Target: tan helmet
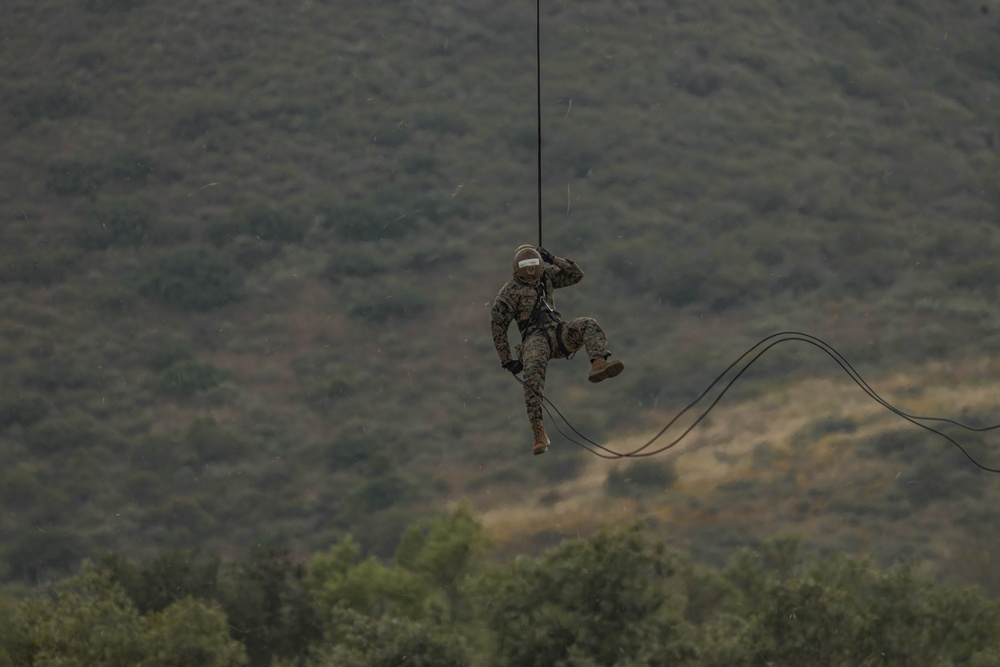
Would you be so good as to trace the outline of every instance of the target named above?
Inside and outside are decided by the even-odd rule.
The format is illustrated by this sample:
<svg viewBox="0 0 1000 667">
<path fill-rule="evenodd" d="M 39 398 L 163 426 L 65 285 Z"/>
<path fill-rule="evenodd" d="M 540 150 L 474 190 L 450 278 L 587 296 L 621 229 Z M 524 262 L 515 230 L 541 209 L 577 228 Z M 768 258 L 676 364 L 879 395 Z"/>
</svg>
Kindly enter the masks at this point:
<svg viewBox="0 0 1000 667">
<path fill-rule="evenodd" d="M 537 283 L 541 276 L 543 271 L 543 265 L 540 253 L 530 245 L 525 244 L 520 246 L 516 249 L 512 266 L 514 276 L 517 281 L 526 284 L 533 284 Z"/>
</svg>

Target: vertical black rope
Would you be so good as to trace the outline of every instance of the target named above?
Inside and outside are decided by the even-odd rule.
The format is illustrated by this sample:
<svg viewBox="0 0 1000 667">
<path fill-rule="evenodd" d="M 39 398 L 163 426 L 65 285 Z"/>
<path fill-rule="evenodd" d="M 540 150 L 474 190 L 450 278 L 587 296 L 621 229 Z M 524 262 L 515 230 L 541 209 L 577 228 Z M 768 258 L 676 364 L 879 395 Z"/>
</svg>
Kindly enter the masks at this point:
<svg viewBox="0 0 1000 667">
<path fill-rule="evenodd" d="M 537 129 L 537 191 L 538 213 L 538 246 L 542 247 L 542 163 L 541 108 L 541 77 L 540 54 L 540 0 L 536 0 L 536 83 Z"/>
</svg>

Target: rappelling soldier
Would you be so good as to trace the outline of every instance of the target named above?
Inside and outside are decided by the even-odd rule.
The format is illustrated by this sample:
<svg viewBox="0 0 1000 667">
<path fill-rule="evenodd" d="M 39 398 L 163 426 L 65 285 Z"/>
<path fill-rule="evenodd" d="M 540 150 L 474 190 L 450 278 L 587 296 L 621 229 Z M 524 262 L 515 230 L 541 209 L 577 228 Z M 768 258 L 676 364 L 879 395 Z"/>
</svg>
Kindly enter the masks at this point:
<svg viewBox="0 0 1000 667">
<path fill-rule="evenodd" d="M 514 277 L 502 287 L 492 308 L 492 335 L 502 367 L 515 375 L 523 372 L 524 392 L 528 417 L 534 438 L 533 452 L 536 456 L 548 450 L 549 440 L 543 428 L 541 399 L 548 361 L 555 358 L 568 358 L 584 347 L 591 362 L 588 379 L 595 383 L 619 375 L 625 366 L 618 360 L 609 361 L 605 334 L 595 319 L 583 316 L 564 323 L 554 305 L 553 290 L 577 284 L 583 277 L 583 273 L 573 260 L 556 257 L 543 248 L 523 245 L 516 249 L 512 266 Z M 515 320 L 522 338 L 516 349 L 516 357 L 512 356 L 508 336 L 508 327 Z"/>
</svg>

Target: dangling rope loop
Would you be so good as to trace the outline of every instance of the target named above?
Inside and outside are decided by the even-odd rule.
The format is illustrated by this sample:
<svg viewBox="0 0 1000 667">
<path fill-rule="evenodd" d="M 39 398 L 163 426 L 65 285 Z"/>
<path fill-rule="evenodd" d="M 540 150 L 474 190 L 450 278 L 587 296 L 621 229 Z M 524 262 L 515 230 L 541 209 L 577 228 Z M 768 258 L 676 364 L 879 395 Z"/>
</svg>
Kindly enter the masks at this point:
<svg viewBox="0 0 1000 667">
<path fill-rule="evenodd" d="M 1000 429 L 1000 424 L 978 427 L 968 425 L 949 418 L 915 415 L 897 408 L 884 399 L 867 383 L 847 360 L 832 346 L 817 337 L 797 331 L 784 331 L 765 337 L 746 351 L 713 380 L 703 392 L 675 415 L 661 430 L 643 445 L 629 452 L 618 452 L 596 442 L 579 432 L 548 398 L 527 385 L 521 378 L 514 376 L 521 384 L 538 395 L 546 411 L 560 434 L 574 444 L 601 458 L 607 459 L 640 458 L 654 456 L 671 449 L 691 433 L 694 429 L 716 406 L 737 380 L 767 351 L 780 344 L 794 341 L 803 342 L 821 350 L 835 361 L 870 398 L 901 418 L 946 440 L 959 449 L 966 458 L 983 471 L 1000 474 L 1000 468 L 990 467 L 979 462 L 956 440 L 923 422 L 935 422 L 951 425 L 972 432 L 984 432 Z M 666 444 L 652 450 L 648 449 L 657 441 L 683 416 L 700 404 L 725 377 L 736 372 L 722 387 L 718 394 L 682 433 Z M 556 416 L 578 437 L 585 442 L 580 441 L 564 432 L 559 426 Z"/>
</svg>

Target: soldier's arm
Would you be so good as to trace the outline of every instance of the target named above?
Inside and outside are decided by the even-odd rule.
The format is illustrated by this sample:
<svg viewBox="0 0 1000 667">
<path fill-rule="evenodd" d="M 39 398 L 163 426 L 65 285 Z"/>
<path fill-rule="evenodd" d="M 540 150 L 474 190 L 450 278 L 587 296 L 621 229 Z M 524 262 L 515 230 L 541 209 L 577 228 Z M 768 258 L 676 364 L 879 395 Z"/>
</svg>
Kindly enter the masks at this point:
<svg viewBox="0 0 1000 667">
<path fill-rule="evenodd" d="M 502 365 L 511 360 L 511 351 L 508 336 L 508 330 L 513 318 L 513 311 L 508 304 L 498 299 L 494 304 L 491 313 L 491 326 L 494 344 Z"/>
<path fill-rule="evenodd" d="M 551 272 L 553 287 L 558 288 L 570 286 L 580 282 L 584 276 L 582 271 L 573 260 L 557 257 L 553 257 L 552 264 L 554 268 Z"/>
</svg>

